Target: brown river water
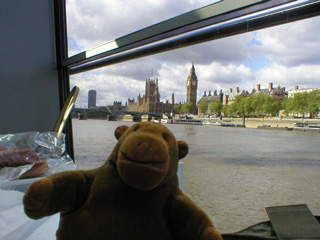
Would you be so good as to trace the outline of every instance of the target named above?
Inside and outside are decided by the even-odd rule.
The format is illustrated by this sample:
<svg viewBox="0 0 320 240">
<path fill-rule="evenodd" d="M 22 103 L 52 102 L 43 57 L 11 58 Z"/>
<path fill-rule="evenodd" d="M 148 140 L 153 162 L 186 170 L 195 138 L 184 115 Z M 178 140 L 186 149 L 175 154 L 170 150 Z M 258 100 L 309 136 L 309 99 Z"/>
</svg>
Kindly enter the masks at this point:
<svg viewBox="0 0 320 240">
<path fill-rule="evenodd" d="M 222 233 L 234 232 L 259 222 L 268 220 L 265 208 L 271 206 L 275 206 L 306 203 L 315 216 L 320 214 L 320 133 L 310 133 L 291 131 L 262 130 L 245 128 L 229 128 L 213 126 L 203 126 L 172 124 L 165 125 L 173 132 L 178 140 L 183 140 L 189 144 L 189 155 L 182 160 L 184 172 L 183 179 L 184 186 L 183 191 L 209 215 L 217 228 Z M 89 169 L 100 166 L 104 163 L 116 143 L 114 132 L 115 128 L 120 125 L 132 125 L 132 122 L 111 122 L 104 120 L 79 120 L 73 119 L 75 159 L 78 169 Z"/>
</svg>

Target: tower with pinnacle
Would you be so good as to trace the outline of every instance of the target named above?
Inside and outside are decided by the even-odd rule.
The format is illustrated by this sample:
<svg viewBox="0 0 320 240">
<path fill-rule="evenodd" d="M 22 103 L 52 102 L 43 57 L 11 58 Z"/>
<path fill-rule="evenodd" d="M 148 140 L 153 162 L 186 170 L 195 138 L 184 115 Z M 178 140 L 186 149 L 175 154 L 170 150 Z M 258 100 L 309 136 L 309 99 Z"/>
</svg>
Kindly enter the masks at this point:
<svg viewBox="0 0 320 240">
<path fill-rule="evenodd" d="M 165 100 L 165 102 L 161 102 L 160 98 L 160 94 L 158 80 L 157 78 L 150 78 L 150 77 L 146 79 L 145 86 L 145 93 L 143 96 L 139 94 L 137 98 L 136 104 L 134 99 L 128 99 L 128 104 L 126 108 L 127 111 L 133 112 L 156 113 L 164 113 L 169 114 L 173 113 L 175 103 L 174 93 L 172 93 L 171 102 L 169 100 Z"/>
<path fill-rule="evenodd" d="M 188 103 L 192 103 L 193 105 L 193 113 L 196 114 L 197 112 L 197 105 L 196 107 L 197 101 L 197 91 L 198 81 L 197 77 L 195 73 L 194 63 L 192 63 L 192 66 L 190 70 L 190 73 L 187 79 L 187 97 L 186 102 Z"/>
</svg>

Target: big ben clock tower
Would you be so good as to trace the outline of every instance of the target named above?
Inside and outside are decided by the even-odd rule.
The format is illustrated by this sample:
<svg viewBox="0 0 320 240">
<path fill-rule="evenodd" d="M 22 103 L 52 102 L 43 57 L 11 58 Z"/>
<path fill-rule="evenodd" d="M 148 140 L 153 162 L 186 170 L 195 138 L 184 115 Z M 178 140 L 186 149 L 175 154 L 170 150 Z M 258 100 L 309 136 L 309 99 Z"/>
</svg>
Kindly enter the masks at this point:
<svg viewBox="0 0 320 240">
<path fill-rule="evenodd" d="M 197 88 L 198 82 L 197 77 L 195 73 L 194 63 L 192 66 L 190 70 L 190 73 L 187 80 L 187 103 L 193 103 L 193 113 L 196 114 L 197 114 L 197 106 L 196 108 L 197 102 L 196 103 L 197 97 Z"/>
</svg>

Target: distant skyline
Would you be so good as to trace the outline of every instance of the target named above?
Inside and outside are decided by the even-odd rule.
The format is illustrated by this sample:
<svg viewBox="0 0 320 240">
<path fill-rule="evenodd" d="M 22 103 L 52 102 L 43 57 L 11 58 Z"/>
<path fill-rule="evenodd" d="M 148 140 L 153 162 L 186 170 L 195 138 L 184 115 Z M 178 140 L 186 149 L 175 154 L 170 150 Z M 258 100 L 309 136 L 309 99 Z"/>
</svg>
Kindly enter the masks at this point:
<svg viewBox="0 0 320 240">
<path fill-rule="evenodd" d="M 239 92 L 245 91 L 249 93 L 250 95 L 252 92 L 252 90 L 257 90 L 258 86 L 259 84 L 260 86 L 259 87 L 261 90 L 265 89 L 269 89 L 271 83 L 272 89 L 276 89 L 279 86 L 283 89 L 284 88 L 286 92 L 293 90 L 297 90 L 314 89 L 320 89 L 320 87 L 311 88 L 309 87 L 301 88 L 300 86 L 296 85 L 291 89 L 287 89 L 285 86 L 281 86 L 279 85 L 275 86 L 271 81 L 267 86 L 261 86 L 262 85 L 258 83 L 251 89 L 240 89 L 239 87 L 229 88 L 229 89 L 224 92 L 222 89 L 212 89 L 203 91 L 202 93 L 198 93 L 198 102 L 204 95 L 208 96 L 216 94 L 219 94 L 221 90 L 224 95 L 229 95 L 231 90 L 232 90 L 233 93 L 237 91 L 237 88 L 238 88 Z M 144 91 L 143 93 L 139 93 L 134 97 L 130 98 L 131 100 L 133 99 L 135 103 L 137 103 L 137 99 L 139 94 L 142 98 Z M 111 106 L 113 106 L 113 102 L 109 104 L 100 105 L 96 105 L 96 107 Z M 89 90 L 88 95 L 88 103 L 90 100 L 90 91 L 94 91 L 97 96 L 98 93 L 94 90 Z M 186 100 L 182 101 L 176 101 L 175 99 L 175 104 L 183 104 L 187 101 Z M 129 103 L 127 98 L 126 101 L 122 101 L 122 106 L 124 106 Z M 165 102 L 166 100 L 171 101 L 171 95 L 169 100 L 169 98 L 161 100 L 161 102 Z M 80 106 L 76 106 L 80 108 L 83 107 L 88 107 L 86 106 Z M 120 102 L 121 101 L 113 100 L 116 102 Z M 161 94 L 161 89 L 159 89 L 160 91 L 160 96 Z M 187 95 L 187 90 L 186 93 Z"/>
<path fill-rule="evenodd" d="M 293 89 L 297 85 L 301 88 L 320 88 L 320 36 L 318 32 L 320 28 L 320 16 L 305 20 L 213 41 L 114 65 L 88 72 L 71 76 L 71 87 L 76 85 L 81 89 L 76 106 L 87 106 L 88 91 L 94 88 L 97 92 L 97 106 L 110 105 L 115 101 L 126 102 L 128 98 L 136 98 L 138 94 L 144 92 L 145 79 L 151 77 L 158 77 L 161 101 L 171 98 L 172 92 L 174 92 L 176 102 L 186 102 L 186 83 L 192 63 L 194 61 L 198 82 L 198 101 L 205 91 L 223 90 L 226 94 L 232 88 L 238 88 L 250 91 L 259 84 L 266 89 L 271 81 L 275 87 L 279 85 L 287 90 Z M 137 8 L 136 3 L 126 0 L 120 1 L 112 0 L 106 1 L 94 0 L 68 0 L 67 6 L 69 52 L 70 56 L 131 32 L 166 19 L 203 6 L 212 3 L 212 1 L 201 1 L 165 0 L 161 1 L 145 0 L 138 1 L 145 8 Z"/>
</svg>

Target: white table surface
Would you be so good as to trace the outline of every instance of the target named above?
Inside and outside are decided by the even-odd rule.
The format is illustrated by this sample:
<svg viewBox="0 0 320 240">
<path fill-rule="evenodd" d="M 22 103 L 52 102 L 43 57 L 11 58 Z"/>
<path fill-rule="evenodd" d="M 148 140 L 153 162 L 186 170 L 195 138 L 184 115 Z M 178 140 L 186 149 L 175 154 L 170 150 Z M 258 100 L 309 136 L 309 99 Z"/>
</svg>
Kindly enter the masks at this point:
<svg viewBox="0 0 320 240">
<path fill-rule="evenodd" d="M 27 217 L 24 212 L 22 201 L 24 193 L 19 191 L 11 190 L 4 190 L 0 189 L 0 240 L 52 240 L 56 239 L 55 234 L 58 228 L 59 220 L 59 214 L 55 214 L 55 215 L 38 220 L 33 220 Z"/>
</svg>

